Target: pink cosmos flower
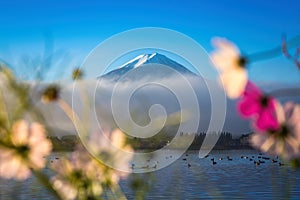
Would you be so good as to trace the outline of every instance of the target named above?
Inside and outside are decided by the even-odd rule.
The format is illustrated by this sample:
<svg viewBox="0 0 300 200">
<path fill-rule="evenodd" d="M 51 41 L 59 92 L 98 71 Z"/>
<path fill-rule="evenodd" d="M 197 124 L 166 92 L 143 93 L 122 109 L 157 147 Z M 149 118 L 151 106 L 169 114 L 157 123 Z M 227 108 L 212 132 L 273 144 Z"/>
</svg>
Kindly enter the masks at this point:
<svg viewBox="0 0 300 200">
<path fill-rule="evenodd" d="M 274 130 L 278 129 L 279 125 L 276 117 L 275 110 L 275 106 L 276 102 L 275 99 L 271 97 L 264 94 L 259 88 L 249 81 L 246 87 L 242 97 L 238 103 L 238 110 L 241 116 L 247 118 L 252 118 L 254 121 L 254 128 L 259 130 L 261 131 L 270 130 Z"/>
<path fill-rule="evenodd" d="M 280 128 L 275 131 L 268 131 L 263 134 L 259 132 L 255 133 L 251 136 L 251 143 L 254 147 L 272 155 L 279 155 L 285 159 L 288 160 L 295 158 L 300 158 L 300 106 L 293 103 L 289 102 L 284 105 L 284 109 L 280 104 L 276 104 L 276 115 L 280 124 Z"/>
<path fill-rule="evenodd" d="M 210 54 L 214 65 L 220 73 L 220 79 L 228 97 L 231 98 L 238 98 L 242 94 L 247 83 L 247 72 L 245 68 L 246 63 L 246 59 L 240 55 L 240 52 L 237 46 L 233 43 L 223 38 L 213 38 L 212 43 L 216 50 Z"/>
<path fill-rule="evenodd" d="M 0 146 L 0 177 L 8 179 L 13 178 L 20 180 L 26 179 L 30 176 L 31 172 L 30 167 L 36 170 L 45 167 L 46 161 L 44 157 L 50 154 L 52 149 L 52 144 L 46 137 L 45 129 L 41 124 L 37 123 L 32 123 L 30 126 L 25 120 L 21 120 L 14 123 L 12 127 L 10 141 L 10 145 Z"/>
</svg>

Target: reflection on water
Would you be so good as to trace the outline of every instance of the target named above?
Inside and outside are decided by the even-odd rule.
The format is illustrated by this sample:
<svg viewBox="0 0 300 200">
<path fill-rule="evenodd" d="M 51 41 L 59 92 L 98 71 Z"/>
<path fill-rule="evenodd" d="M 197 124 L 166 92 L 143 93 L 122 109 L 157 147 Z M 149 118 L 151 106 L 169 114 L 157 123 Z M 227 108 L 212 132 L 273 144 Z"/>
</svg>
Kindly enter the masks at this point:
<svg viewBox="0 0 300 200">
<path fill-rule="evenodd" d="M 272 157 L 269 160 L 259 159 L 266 162 L 259 165 L 254 165 L 254 160 L 258 161 L 258 152 L 250 150 L 234 150 L 230 151 L 213 151 L 208 158 L 202 159 L 198 159 L 198 151 L 190 151 L 168 167 L 158 171 L 141 175 L 147 183 L 151 186 L 145 199 L 231 199 L 235 198 L 240 199 L 281 199 L 288 196 L 292 199 L 298 199 L 300 195 L 300 170 L 293 170 L 286 166 L 279 166 L 278 162 L 272 162 Z M 51 195 L 40 186 L 34 178 L 30 178 L 28 181 L 19 183 L 12 181 L 0 180 L 0 199 L 54 199 Z M 121 181 L 121 187 L 128 199 L 133 199 L 134 195 L 130 187 L 131 176 L 127 179 Z M 52 155 L 52 159 L 60 155 Z M 241 156 L 248 156 L 248 158 L 241 158 Z M 213 165 L 212 157 L 216 164 Z M 232 160 L 226 158 L 229 156 Z"/>
</svg>

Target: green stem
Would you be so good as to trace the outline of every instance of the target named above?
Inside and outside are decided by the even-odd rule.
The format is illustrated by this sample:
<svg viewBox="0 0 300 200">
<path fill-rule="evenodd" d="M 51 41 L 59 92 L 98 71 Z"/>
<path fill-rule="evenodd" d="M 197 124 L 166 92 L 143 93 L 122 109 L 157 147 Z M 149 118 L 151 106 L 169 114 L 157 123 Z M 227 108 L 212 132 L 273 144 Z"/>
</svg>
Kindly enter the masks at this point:
<svg viewBox="0 0 300 200">
<path fill-rule="evenodd" d="M 114 197 L 114 199 L 125 200 L 127 200 L 126 196 L 125 196 L 120 187 L 117 183 L 115 186 L 111 187 L 111 190 Z"/>
<path fill-rule="evenodd" d="M 85 128 L 82 124 L 80 119 L 76 113 L 74 111 L 63 99 L 59 99 L 58 102 L 58 103 L 61 108 L 72 122 L 73 124 L 78 126 L 79 131 L 82 135 L 82 133 L 87 133 L 86 129 Z M 86 136 L 86 134 L 83 135 Z"/>
<path fill-rule="evenodd" d="M 32 170 L 33 175 L 39 180 L 39 182 L 43 184 L 57 199 L 61 199 L 61 200 L 63 199 L 53 187 L 49 180 L 49 179 L 46 175 L 41 172 L 36 170 Z"/>
<path fill-rule="evenodd" d="M 2 105 L 2 109 L 3 109 L 2 111 L 4 112 L 6 116 L 5 115 L 6 119 L 6 127 L 7 125 L 6 129 L 8 129 L 10 126 L 10 120 L 9 115 L 5 101 L 3 97 L 3 92 L 4 91 L 0 90 L 0 97 Z"/>
<path fill-rule="evenodd" d="M 80 81 L 74 83 L 77 84 L 80 86 L 79 88 L 80 98 L 82 101 L 83 105 L 87 106 L 88 108 L 89 109 L 84 109 L 85 113 L 84 111 L 84 118 L 85 120 L 89 120 L 90 122 L 90 113 L 92 112 L 89 112 L 91 107 L 91 102 L 89 101 L 88 94 L 83 93 L 85 87 L 81 87 L 84 85 L 84 82 L 83 81 L 79 82 Z M 88 135 L 84 135 L 85 138 Z M 87 132 L 84 133 L 87 134 Z M 87 127 L 90 128 L 92 127 Z M 73 107 L 73 104 L 72 105 Z"/>
<path fill-rule="evenodd" d="M 251 54 L 247 56 L 246 56 L 249 62 L 253 62 L 265 60 L 270 59 L 279 56 L 283 55 L 282 54 L 282 47 L 280 46 L 278 46 L 272 49 L 259 52 Z M 300 35 L 298 35 L 286 42 L 287 49 L 288 48 L 292 48 L 297 47 L 300 43 Z"/>
</svg>

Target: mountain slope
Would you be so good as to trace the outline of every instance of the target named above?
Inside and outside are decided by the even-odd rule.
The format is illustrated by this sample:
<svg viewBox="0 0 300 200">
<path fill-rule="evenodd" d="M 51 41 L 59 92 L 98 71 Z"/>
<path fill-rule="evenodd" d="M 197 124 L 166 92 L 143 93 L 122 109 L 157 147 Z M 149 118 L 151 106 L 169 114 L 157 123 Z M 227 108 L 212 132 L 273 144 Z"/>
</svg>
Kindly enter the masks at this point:
<svg viewBox="0 0 300 200">
<path fill-rule="evenodd" d="M 112 81 L 118 81 L 127 73 L 135 69 L 139 68 L 140 72 L 139 76 L 140 75 L 144 77 L 145 76 L 150 75 L 152 79 L 155 78 L 162 78 L 169 75 L 166 71 L 170 72 L 170 70 L 164 70 L 164 67 L 167 67 L 172 70 L 175 70 L 174 73 L 178 72 L 182 74 L 196 76 L 196 74 L 195 74 L 183 66 L 176 62 L 161 54 L 157 53 L 153 53 L 151 54 L 142 54 L 129 61 L 118 68 L 109 72 L 106 74 L 97 78 L 103 78 L 108 79 Z M 144 68 L 145 67 L 147 66 L 151 65 L 155 69 L 150 72 Z M 136 79 L 141 78 L 136 75 L 135 76 Z M 140 68 L 143 68 L 145 69 L 140 70 Z"/>
</svg>

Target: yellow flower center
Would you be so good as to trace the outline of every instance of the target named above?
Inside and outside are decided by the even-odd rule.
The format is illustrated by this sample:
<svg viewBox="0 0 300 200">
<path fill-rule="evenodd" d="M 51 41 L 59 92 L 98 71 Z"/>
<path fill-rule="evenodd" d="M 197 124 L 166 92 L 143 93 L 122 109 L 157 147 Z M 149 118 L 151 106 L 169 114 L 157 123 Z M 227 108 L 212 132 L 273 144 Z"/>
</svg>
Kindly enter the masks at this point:
<svg viewBox="0 0 300 200">
<path fill-rule="evenodd" d="M 284 124 L 281 128 L 280 135 L 279 136 L 284 139 L 285 138 L 289 135 L 289 130 L 287 126 L 285 125 Z"/>
<path fill-rule="evenodd" d="M 42 98 L 43 101 L 47 103 L 50 102 L 58 100 L 59 96 L 60 90 L 59 86 L 58 86 L 54 84 L 49 86 L 48 86 L 43 93 Z"/>
<path fill-rule="evenodd" d="M 238 66 L 242 67 L 243 69 L 245 67 L 247 63 L 247 59 L 244 57 L 240 56 L 237 62 L 238 62 Z"/>
<path fill-rule="evenodd" d="M 260 100 L 260 103 L 262 107 L 267 107 L 269 103 L 269 97 L 267 95 L 263 95 Z"/>
<path fill-rule="evenodd" d="M 20 145 L 22 146 L 17 146 L 16 149 L 17 154 L 24 158 L 27 158 L 30 151 L 30 147 L 27 145 Z"/>
</svg>

